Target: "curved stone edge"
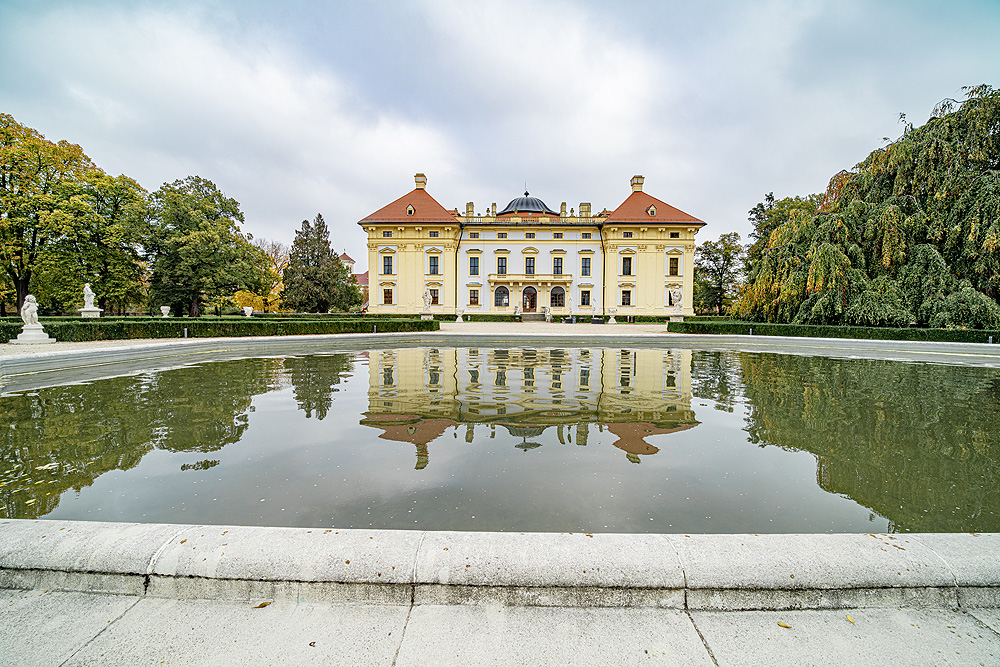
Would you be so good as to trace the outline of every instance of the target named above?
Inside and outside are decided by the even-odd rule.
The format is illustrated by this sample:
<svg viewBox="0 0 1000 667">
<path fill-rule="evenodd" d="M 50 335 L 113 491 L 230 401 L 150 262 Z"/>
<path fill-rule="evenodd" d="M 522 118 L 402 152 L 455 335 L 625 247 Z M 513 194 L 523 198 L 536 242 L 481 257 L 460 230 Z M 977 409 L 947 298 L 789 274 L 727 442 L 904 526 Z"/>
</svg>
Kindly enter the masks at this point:
<svg viewBox="0 0 1000 667">
<path fill-rule="evenodd" d="M 650 607 L 698 610 L 755 610 L 914 607 L 1000 607 L 1000 534 L 919 534 L 703 535 L 431 532 L 384 530 L 207 526 L 36 520 L 0 520 L 0 588 L 86 591 L 169 598 L 294 600 L 338 603 L 413 604 L 488 604 L 577 607 Z"/>
</svg>

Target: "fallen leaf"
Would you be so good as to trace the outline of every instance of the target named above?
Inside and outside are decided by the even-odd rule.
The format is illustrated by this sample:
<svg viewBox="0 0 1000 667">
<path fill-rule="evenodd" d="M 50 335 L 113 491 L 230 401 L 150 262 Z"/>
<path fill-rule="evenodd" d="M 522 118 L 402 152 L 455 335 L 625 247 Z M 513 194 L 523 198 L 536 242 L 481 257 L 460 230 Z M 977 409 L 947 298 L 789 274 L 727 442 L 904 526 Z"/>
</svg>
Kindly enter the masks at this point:
<svg viewBox="0 0 1000 667">
<path fill-rule="evenodd" d="M 271 602 L 269 601 L 265 601 L 254 607 L 255 608 L 260 609 L 258 608 L 263 608 L 271 604 Z"/>
<path fill-rule="evenodd" d="M 782 621 L 777 622 L 778 626 L 785 628 L 791 628 L 792 626 Z"/>
<path fill-rule="evenodd" d="M 855 624 L 855 620 L 849 615 L 846 615 L 847 620 L 848 620 L 853 624 Z"/>
</svg>

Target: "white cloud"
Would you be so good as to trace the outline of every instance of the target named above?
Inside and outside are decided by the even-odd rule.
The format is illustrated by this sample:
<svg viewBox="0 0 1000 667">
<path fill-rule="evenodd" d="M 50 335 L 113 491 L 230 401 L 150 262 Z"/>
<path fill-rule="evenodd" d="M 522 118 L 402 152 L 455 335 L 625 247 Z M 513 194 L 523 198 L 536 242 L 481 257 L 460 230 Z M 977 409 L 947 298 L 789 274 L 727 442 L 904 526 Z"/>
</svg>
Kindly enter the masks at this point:
<svg viewBox="0 0 1000 667">
<path fill-rule="evenodd" d="M 80 144 L 104 169 L 136 176 L 148 189 L 195 172 L 213 181 L 242 204 L 249 229 L 254 235 L 290 240 L 299 221 L 321 211 L 331 226 L 339 227 L 338 248 L 349 242 L 351 255 L 362 256 L 363 238 L 353 223 L 384 202 L 383 178 L 404 187 L 419 168 L 446 173 L 455 151 L 448 138 L 434 128 L 367 107 L 362 96 L 345 86 L 330 69 L 301 61 L 259 33 L 227 37 L 209 28 L 197 12 L 166 13 L 152 10 L 100 12 L 65 9 L 30 18 L 3 31 L 8 51 L 47 39 L 50 44 L 33 63 L 38 77 L 51 80 L 62 92 L 58 106 L 50 107 L 44 118 L 18 117 L 54 138 L 67 138 Z"/>
</svg>

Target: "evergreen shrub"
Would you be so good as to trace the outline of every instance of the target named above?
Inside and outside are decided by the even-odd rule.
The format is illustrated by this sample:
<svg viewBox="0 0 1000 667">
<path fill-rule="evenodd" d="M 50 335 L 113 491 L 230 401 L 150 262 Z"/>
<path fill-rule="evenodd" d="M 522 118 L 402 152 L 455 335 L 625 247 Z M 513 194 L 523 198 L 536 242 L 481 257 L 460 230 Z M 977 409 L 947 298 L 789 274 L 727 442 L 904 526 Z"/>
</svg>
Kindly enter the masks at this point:
<svg viewBox="0 0 1000 667">
<path fill-rule="evenodd" d="M 716 322 L 670 322 L 666 329 L 672 333 L 730 335 L 750 335 L 752 328 L 753 335 L 770 336 L 815 337 L 855 339 L 988 343 L 991 335 L 995 344 L 1000 342 L 1000 330 L 986 330 L 922 328 L 863 327 L 857 326 L 780 324 L 740 321 Z"/>
<path fill-rule="evenodd" d="M 115 320 L 100 318 L 71 321 L 41 321 L 46 333 L 60 341 L 80 341 L 182 338 L 186 327 L 189 338 L 264 336 L 352 333 L 372 333 L 375 326 L 378 333 L 413 331 L 437 331 L 440 325 L 432 321 L 398 319 L 391 321 L 292 319 L 264 320 L 255 318 L 235 317 L 231 318 L 162 318 Z M 5 342 L 16 337 L 22 330 L 21 324 L 0 323 L 0 340 Z"/>
</svg>

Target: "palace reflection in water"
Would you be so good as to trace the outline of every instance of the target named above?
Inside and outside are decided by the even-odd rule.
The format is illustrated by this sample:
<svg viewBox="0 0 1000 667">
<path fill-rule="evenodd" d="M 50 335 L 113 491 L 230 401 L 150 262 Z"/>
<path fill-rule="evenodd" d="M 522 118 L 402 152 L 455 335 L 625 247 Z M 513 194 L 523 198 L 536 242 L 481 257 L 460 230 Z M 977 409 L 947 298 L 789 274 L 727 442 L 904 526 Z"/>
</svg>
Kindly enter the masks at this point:
<svg viewBox="0 0 1000 667">
<path fill-rule="evenodd" d="M 591 429 L 607 430 L 618 437 L 612 444 L 623 451 L 633 463 L 660 450 L 645 438 L 689 429 L 699 424 L 691 408 L 691 350 L 535 349 L 415 348 L 379 351 L 371 355 L 369 373 L 369 409 L 360 423 L 382 430 L 380 438 L 416 445 L 416 469 L 423 469 L 430 461 L 428 445 L 451 427 L 464 426 L 466 441 L 472 443 L 477 430 L 502 428 L 524 441 L 517 447 L 526 449 L 541 446 L 530 440 L 553 428 L 560 443 L 587 445 Z"/>
<path fill-rule="evenodd" d="M 34 387 L 32 377 L 10 379 L 0 400 L 0 518 L 34 518 L 472 530 L 552 530 L 650 532 L 1000 531 L 1000 369 L 727 351 L 502 347 L 498 348 L 408 348 L 221 361 L 58 386 Z"/>
</svg>

